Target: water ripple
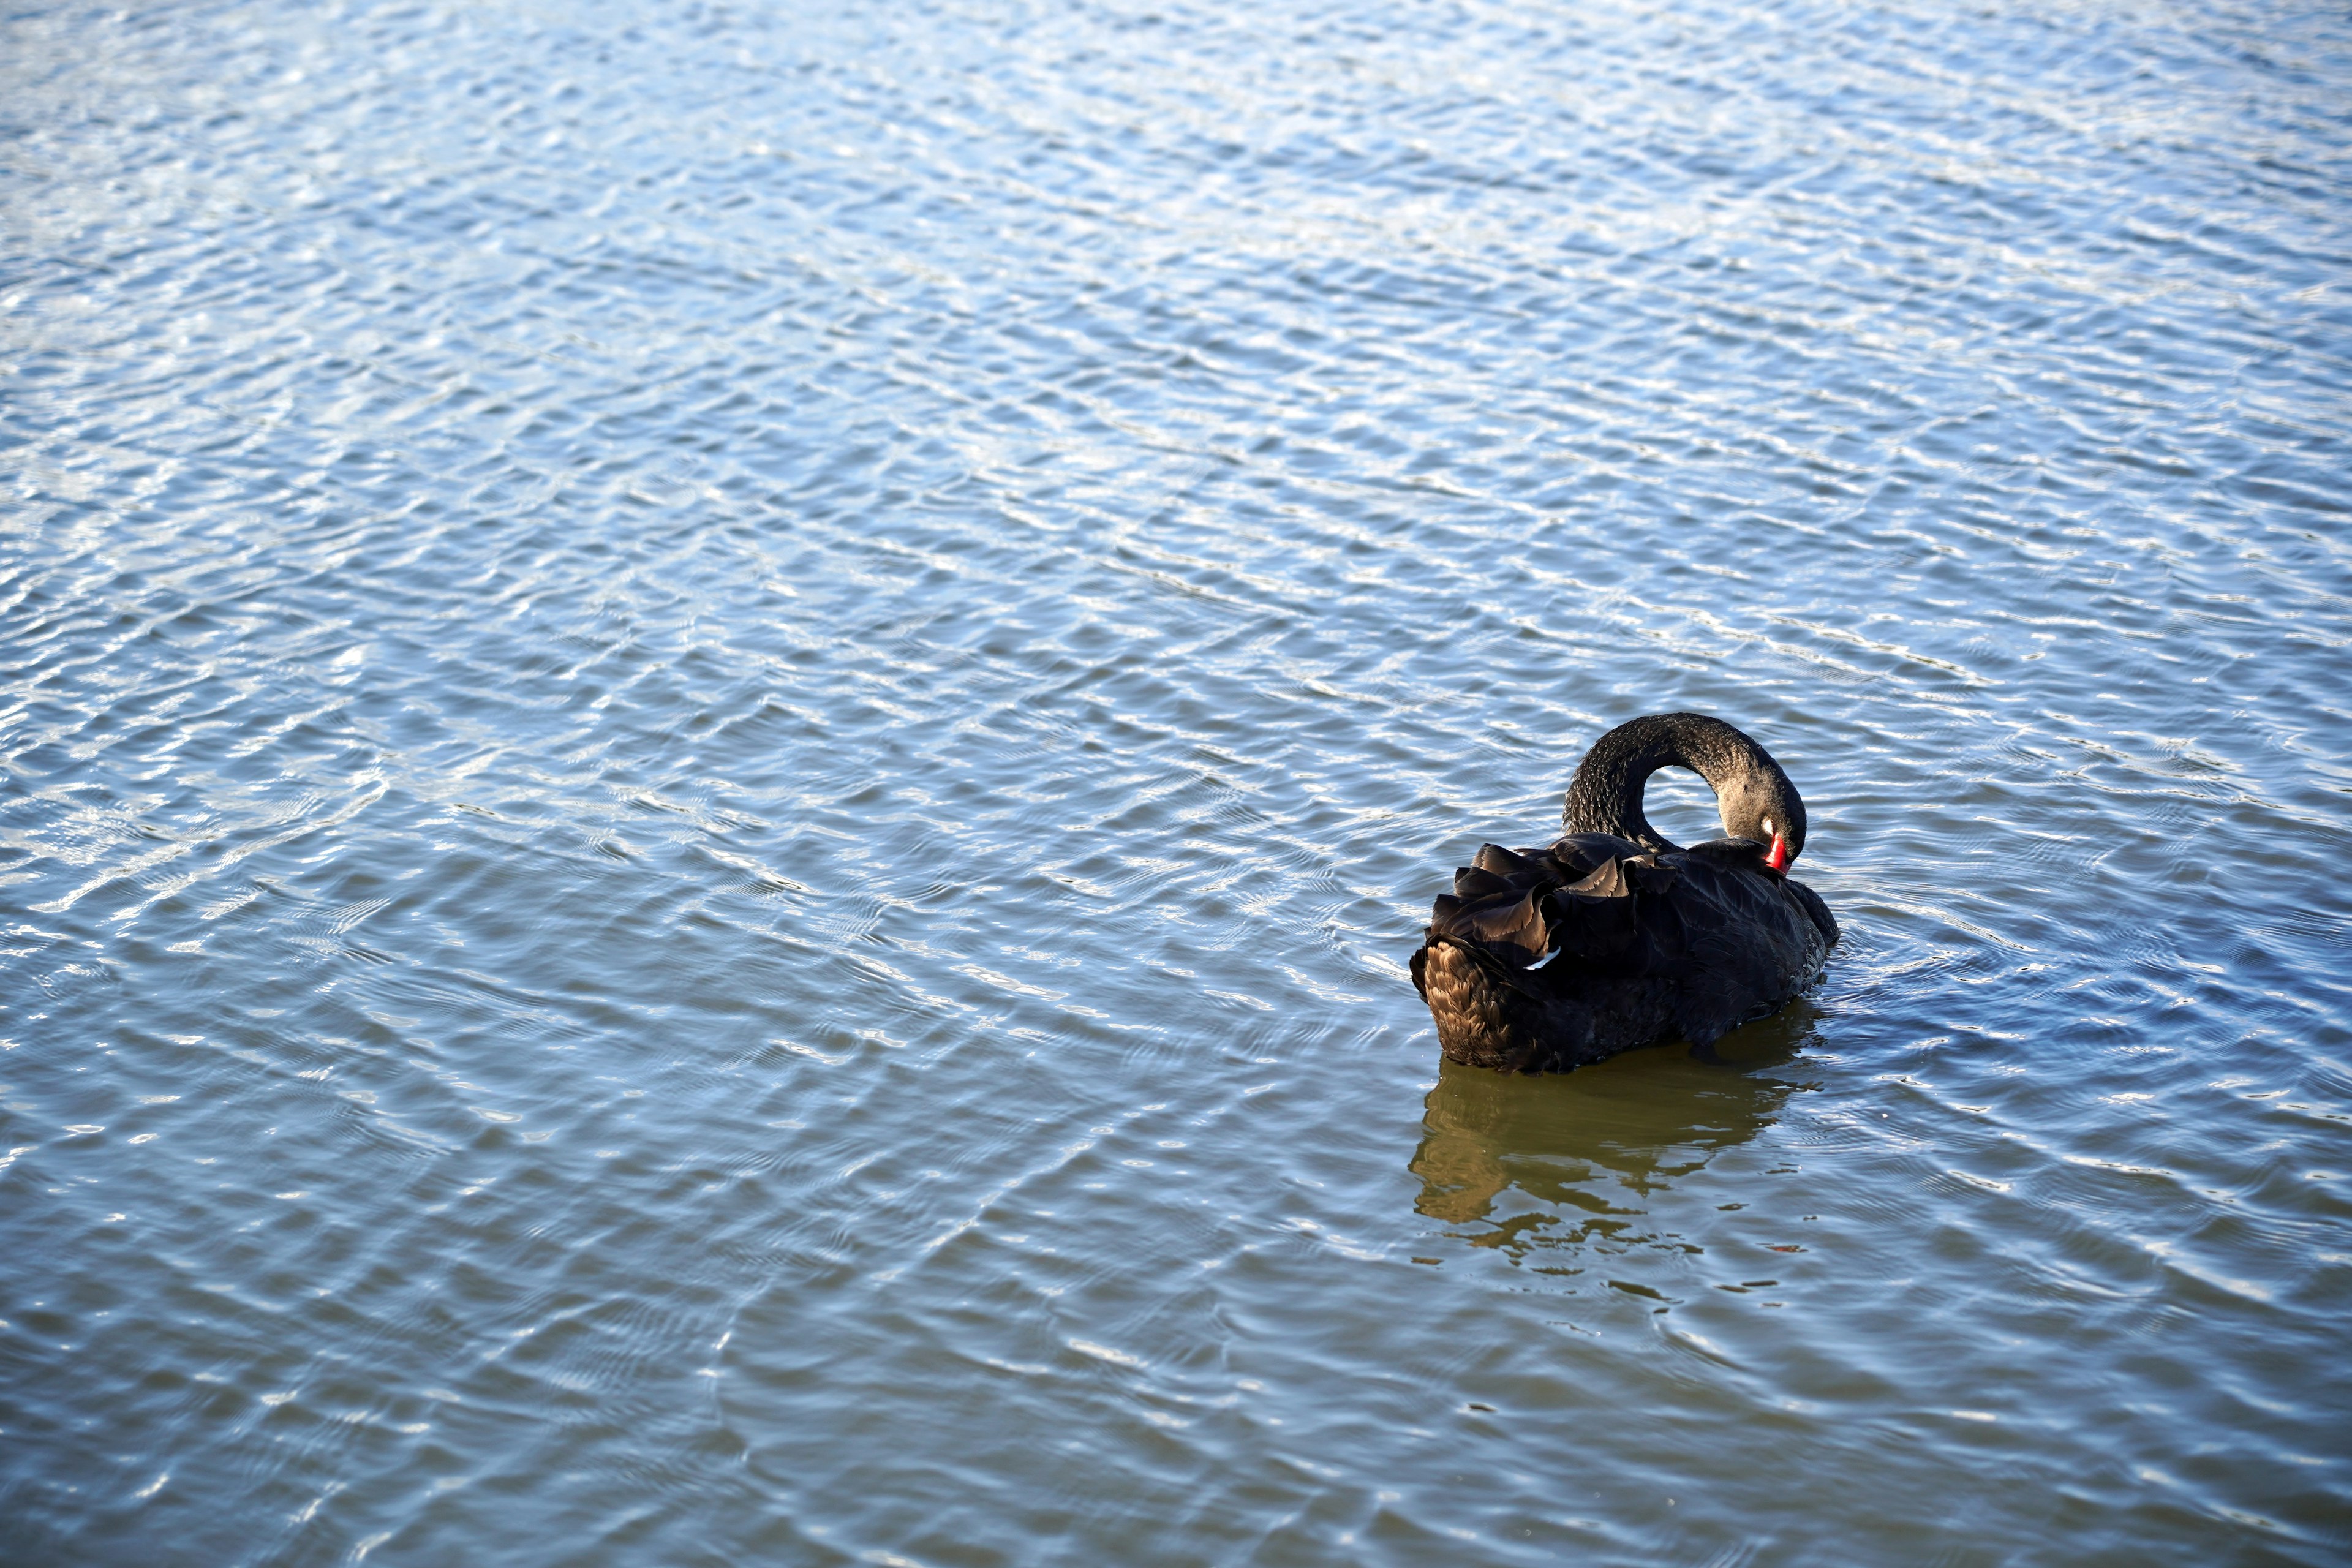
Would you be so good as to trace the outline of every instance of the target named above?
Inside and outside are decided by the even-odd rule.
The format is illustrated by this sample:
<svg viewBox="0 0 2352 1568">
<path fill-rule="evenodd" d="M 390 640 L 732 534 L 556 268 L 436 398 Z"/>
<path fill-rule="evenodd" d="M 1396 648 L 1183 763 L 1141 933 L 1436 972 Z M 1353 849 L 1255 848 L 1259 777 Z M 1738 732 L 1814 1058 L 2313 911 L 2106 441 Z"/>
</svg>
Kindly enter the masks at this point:
<svg viewBox="0 0 2352 1568">
<path fill-rule="evenodd" d="M 59 3 L 0 22 L 0 1558 L 409 1559 L 1009 1562 L 2333 1561 L 2346 1549 L 2347 1028 L 2347 686 L 2346 27 L 2317 11 L 1641 6 L 1261 7 L 261 6 L 205 3 L 147 16 Z M 1705 1064 L 1657 1050 L 1542 1082 L 1444 1067 L 1402 967 L 1433 891 L 1479 841 L 1539 839 L 1583 745 L 1619 719 L 1678 707 L 1718 711 L 1767 738 L 1807 793 L 1810 871 L 1848 932 L 1822 985 Z M 1703 821 L 1704 795 L 1660 783 L 1661 821 Z"/>
</svg>

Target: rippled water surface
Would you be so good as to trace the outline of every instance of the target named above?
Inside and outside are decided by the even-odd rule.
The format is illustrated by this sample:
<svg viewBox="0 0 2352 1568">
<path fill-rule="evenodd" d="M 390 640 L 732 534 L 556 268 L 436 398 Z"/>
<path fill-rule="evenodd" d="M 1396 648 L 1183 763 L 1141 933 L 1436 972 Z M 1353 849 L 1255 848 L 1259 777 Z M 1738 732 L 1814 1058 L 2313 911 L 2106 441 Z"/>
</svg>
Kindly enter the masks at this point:
<svg viewBox="0 0 2352 1568">
<path fill-rule="evenodd" d="M 127 11 L 32 0 L 0 38 L 0 1562 L 58 1563 L 2326 1563 L 2352 1548 L 2352 67 L 2341 8 L 2212 4 L 1577 4 L 187 5 Z M 1848 932 L 1819 990 L 1704 1063 L 1667 1047 L 1545 1080 L 1445 1068 L 1403 968 L 1433 896 L 1481 840 L 1545 842 L 1576 758 L 1609 723 L 1668 708 L 1719 712 L 1774 749 L 1811 807 L 1807 871 Z M 1670 831 L 1706 816 L 1693 781 L 1658 790 Z"/>
</svg>

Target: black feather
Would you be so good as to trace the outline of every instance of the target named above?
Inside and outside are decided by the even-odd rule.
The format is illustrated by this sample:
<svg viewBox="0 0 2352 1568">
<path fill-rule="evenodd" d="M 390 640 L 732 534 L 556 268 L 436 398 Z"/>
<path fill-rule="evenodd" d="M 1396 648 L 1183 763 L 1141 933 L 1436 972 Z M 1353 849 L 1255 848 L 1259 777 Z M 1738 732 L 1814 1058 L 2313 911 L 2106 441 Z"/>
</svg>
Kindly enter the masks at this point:
<svg viewBox="0 0 2352 1568">
<path fill-rule="evenodd" d="M 1837 924 L 1817 894 L 1767 864 L 1768 844 L 1748 829 L 1781 834 L 1801 849 L 1805 818 L 1792 784 L 1761 747 L 1727 724 L 1694 715 L 1664 715 L 1622 726 L 1597 742 L 1570 793 L 1570 833 L 1546 849 L 1508 850 L 1488 843 L 1455 878 L 1454 892 L 1436 898 L 1423 948 L 1412 955 L 1412 974 L 1437 1025 L 1441 1047 L 1456 1060 L 1515 1071 L 1561 1070 L 1679 1034 L 1704 1047 L 1743 1021 L 1777 1009 L 1816 974 L 1837 937 Z M 1640 791 L 1650 772 L 1664 764 L 1696 767 L 1717 788 L 1729 834 L 1683 850 L 1652 831 L 1640 813 Z"/>
</svg>

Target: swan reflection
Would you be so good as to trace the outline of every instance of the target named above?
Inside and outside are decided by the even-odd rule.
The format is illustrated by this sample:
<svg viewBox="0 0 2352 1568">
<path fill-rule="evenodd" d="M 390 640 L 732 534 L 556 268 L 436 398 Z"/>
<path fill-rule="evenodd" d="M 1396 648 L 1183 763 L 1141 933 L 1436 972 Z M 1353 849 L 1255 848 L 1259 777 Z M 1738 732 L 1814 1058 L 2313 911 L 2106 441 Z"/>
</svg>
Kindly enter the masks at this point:
<svg viewBox="0 0 2352 1568">
<path fill-rule="evenodd" d="M 1500 1204 L 1516 1211 L 1464 1239 L 1520 1255 L 1538 1241 L 1549 1247 L 1603 1242 L 1639 1245 L 1652 1198 L 1770 1125 L 1798 1085 L 1778 1075 L 1813 1034 L 1811 1009 L 1801 1003 L 1790 1011 L 1738 1030 L 1718 1044 L 1719 1062 L 1698 1061 L 1680 1047 L 1637 1051 L 1568 1075 L 1519 1076 L 1442 1062 L 1438 1080 L 1424 1100 L 1423 1135 L 1408 1166 L 1423 1184 L 1414 1205 L 1421 1214 L 1453 1226 L 1493 1220 Z M 1523 1201 L 1510 1203 L 1505 1194 L 1516 1187 Z"/>
</svg>

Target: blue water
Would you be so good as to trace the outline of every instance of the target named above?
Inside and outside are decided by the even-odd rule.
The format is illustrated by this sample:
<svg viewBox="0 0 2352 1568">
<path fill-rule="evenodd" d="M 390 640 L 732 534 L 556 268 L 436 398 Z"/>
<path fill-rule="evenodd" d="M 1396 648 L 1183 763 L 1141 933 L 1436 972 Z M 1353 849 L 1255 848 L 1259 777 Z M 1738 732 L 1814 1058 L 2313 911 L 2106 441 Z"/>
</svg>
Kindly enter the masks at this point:
<svg viewBox="0 0 2352 1568">
<path fill-rule="evenodd" d="M 2234 5 L 1015 5 L 190 4 L 139 13 L 35 0 L 0 21 L 0 1563 L 2324 1563 L 2352 1551 L 2352 27 L 2339 8 Z M 1703 1063 L 1669 1046 L 1543 1080 L 1446 1068 L 1403 968 L 1433 896 L 1480 842 L 1543 843 L 1583 747 L 1623 718 L 1685 708 L 1721 714 L 1769 745 L 1807 798 L 1805 874 L 1847 933 L 1821 987 Z M 1660 779 L 1653 817 L 1694 837 L 1705 790 Z"/>
</svg>

